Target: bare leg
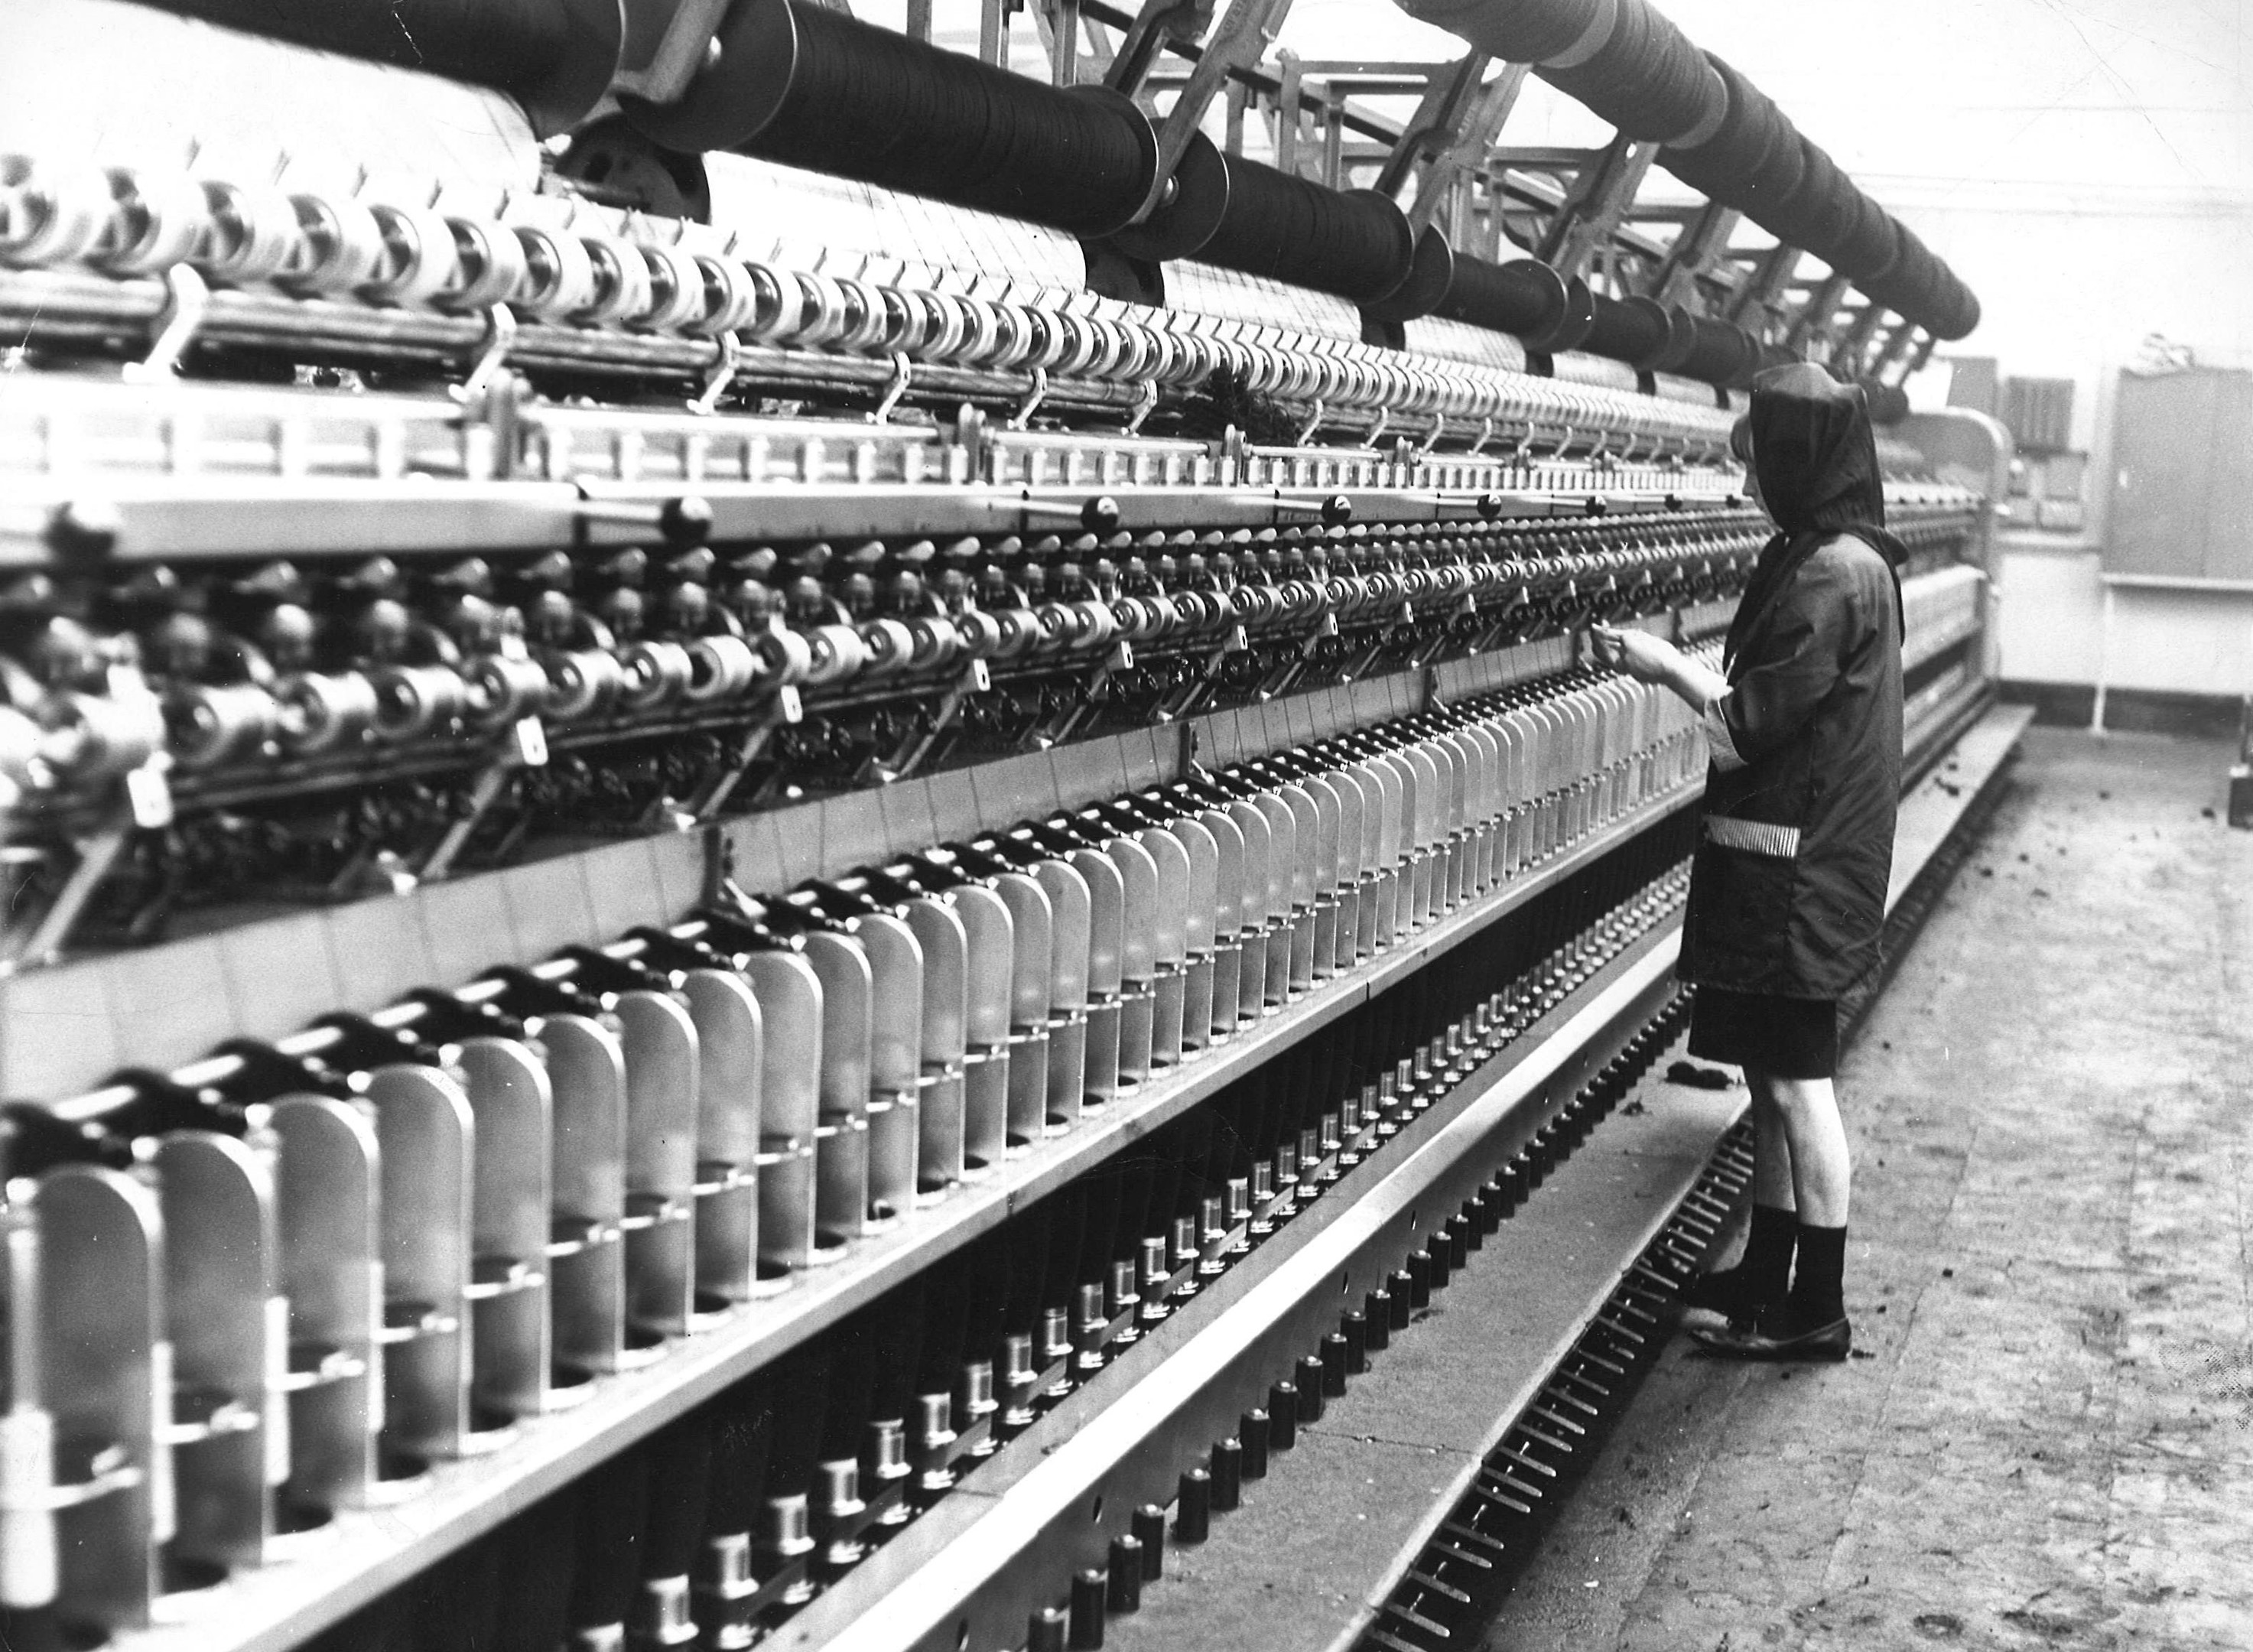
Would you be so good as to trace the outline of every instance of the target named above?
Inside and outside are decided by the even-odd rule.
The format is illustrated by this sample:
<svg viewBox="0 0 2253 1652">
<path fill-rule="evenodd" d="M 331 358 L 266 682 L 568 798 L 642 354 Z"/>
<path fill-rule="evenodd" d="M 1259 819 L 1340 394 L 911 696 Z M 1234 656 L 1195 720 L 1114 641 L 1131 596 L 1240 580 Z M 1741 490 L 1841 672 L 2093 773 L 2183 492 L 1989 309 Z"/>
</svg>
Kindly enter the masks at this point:
<svg viewBox="0 0 2253 1652">
<path fill-rule="evenodd" d="M 1849 1149 L 1831 1079 L 1766 1078 L 1788 1147 L 1789 1189 L 1801 1223 L 1810 1228 L 1844 1229 L 1848 1223 L 1852 1167 Z M 1759 1163 L 1765 1168 L 1765 1154 Z"/>
<path fill-rule="evenodd" d="M 1754 1140 L 1754 1198 L 1757 1204 L 1782 1210 L 1796 1209 L 1792 1156 L 1783 1112 L 1776 1097 L 1773 1080 L 1764 1074 L 1748 1068 L 1745 1073 L 1751 1093 Z"/>
</svg>

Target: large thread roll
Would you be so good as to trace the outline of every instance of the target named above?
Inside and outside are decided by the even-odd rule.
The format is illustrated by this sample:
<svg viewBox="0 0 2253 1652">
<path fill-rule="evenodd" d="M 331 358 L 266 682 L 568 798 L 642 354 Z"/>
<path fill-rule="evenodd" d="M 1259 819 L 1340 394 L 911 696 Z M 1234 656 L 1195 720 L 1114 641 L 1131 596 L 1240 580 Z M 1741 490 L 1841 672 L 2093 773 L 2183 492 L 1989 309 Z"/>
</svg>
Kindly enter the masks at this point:
<svg viewBox="0 0 2253 1652">
<path fill-rule="evenodd" d="M 1398 206 L 1385 196 L 1367 190 L 1336 191 L 1256 162 L 1229 157 L 1229 203 L 1217 229 L 1196 254 L 1202 261 L 1322 291 L 1362 304 L 1375 304 L 1399 288 L 1410 274 L 1415 254 L 1415 235 Z"/>
<path fill-rule="evenodd" d="M 1667 308 L 1647 297 L 1636 296 L 1620 301 L 1600 294 L 1594 296 L 1594 324 L 1578 346 L 1582 352 L 1623 362 L 1643 372 L 1655 369 L 1672 353 L 1687 317 L 1678 324 Z"/>
<path fill-rule="evenodd" d="M 1824 150 L 1802 136 L 1799 140 L 1804 159 L 1800 185 L 1761 221 L 1782 240 L 1807 250 L 1835 268 L 1841 268 L 1839 248 L 1855 226 L 1857 190 Z"/>
<path fill-rule="evenodd" d="M 1833 266 L 1859 282 L 1881 278 L 1892 268 L 1899 251 L 1899 226 L 1887 212 L 1866 193 L 1849 183 L 1853 207 L 1852 222 L 1838 243 Z"/>
<path fill-rule="evenodd" d="M 1559 328 L 1567 317 L 1568 289 L 1555 269 L 1536 259 L 1520 259 L 1500 264 L 1458 252 L 1450 286 L 1435 313 L 1443 317 L 1529 338 L 1544 337 Z"/>
<path fill-rule="evenodd" d="M 1702 56 L 1673 24 L 1643 0 L 1618 0 L 1618 17 L 1608 38 L 1584 63 L 1567 66 L 1543 66 L 1537 73 L 1632 138 L 1671 143 L 1708 126 L 1726 93 Z"/>
<path fill-rule="evenodd" d="M 1969 288 L 1905 226 L 1897 226 L 1898 254 L 1893 268 L 1883 276 L 1860 284 L 1866 296 L 1948 342 L 1961 338 L 1977 328 L 1981 314 L 1978 302 Z"/>
<path fill-rule="evenodd" d="M 1726 111 L 1712 136 L 1700 144 L 1665 150 L 1658 161 L 1677 177 L 1709 197 L 1761 220 L 1798 185 L 1803 160 L 1795 129 L 1773 101 L 1724 60 L 1708 52 L 1705 59 L 1724 87 Z"/>
<path fill-rule="evenodd" d="M 1585 54 L 1600 45 L 1612 27 L 1619 0 L 1399 0 L 1402 9 L 1413 17 L 1449 31 L 1494 57 L 1506 61 L 1538 64 Z"/>
<path fill-rule="evenodd" d="M 731 10 L 720 33 L 721 52 L 677 103 L 663 106 L 624 99 L 626 115 L 653 141 L 682 150 L 728 150 L 1025 220 L 1091 238 L 1119 230 L 1138 212 L 1155 178 L 1158 153 L 1147 120 L 1129 99 L 1101 87 L 1057 88 L 802 0 L 744 0 Z"/>
<path fill-rule="evenodd" d="M 1658 364 L 1658 370 L 1720 387 L 1747 384 L 1759 361 L 1759 342 L 1742 327 L 1711 317 L 1684 317 L 1682 345 Z"/>
<path fill-rule="evenodd" d="M 277 39 L 494 87 L 518 99 L 542 137 L 567 130 L 599 102 L 617 68 L 624 32 L 618 0 L 149 0 L 163 10 Z"/>
</svg>

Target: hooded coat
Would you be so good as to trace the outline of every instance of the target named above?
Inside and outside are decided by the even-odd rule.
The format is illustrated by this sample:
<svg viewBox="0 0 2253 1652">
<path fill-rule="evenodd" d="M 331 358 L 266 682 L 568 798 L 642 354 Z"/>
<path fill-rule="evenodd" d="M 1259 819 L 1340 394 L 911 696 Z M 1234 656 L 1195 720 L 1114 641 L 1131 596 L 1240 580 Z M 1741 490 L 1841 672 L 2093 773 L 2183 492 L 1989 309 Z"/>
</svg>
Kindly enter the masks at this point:
<svg viewBox="0 0 2253 1652">
<path fill-rule="evenodd" d="M 1723 664 L 1728 687 L 1704 717 L 1712 755 L 1678 972 L 1684 979 L 1737 992 L 1836 1000 L 1879 963 L 1902 764 L 1901 612 L 1897 569 L 1907 551 L 1885 528 L 1881 481 L 1864 392 L 1803 363 L 1771 370 L 1756 378 L 1747 422 L 1762 502 L 1780 530 L 1762 550 L 1728 634 Z"/>
</svg>

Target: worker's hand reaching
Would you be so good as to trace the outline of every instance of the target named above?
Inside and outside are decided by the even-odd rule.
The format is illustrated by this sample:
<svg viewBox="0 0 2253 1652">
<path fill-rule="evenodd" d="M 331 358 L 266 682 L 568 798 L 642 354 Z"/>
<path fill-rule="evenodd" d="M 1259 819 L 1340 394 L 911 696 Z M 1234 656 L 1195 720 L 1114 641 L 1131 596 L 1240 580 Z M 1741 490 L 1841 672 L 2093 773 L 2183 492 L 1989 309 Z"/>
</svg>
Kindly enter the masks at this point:
<svg viewBox="0 0 2253 1652">
<path fill-rule="evenodd" d="M 1668 683 L 1677 677 L 1684 657 L 1671 643 L 1644 631 L 1598 625 L 1590 628 L 1592 649 L 1597 662 L 1617 668 L 1643 682 Z"/>
</svg>

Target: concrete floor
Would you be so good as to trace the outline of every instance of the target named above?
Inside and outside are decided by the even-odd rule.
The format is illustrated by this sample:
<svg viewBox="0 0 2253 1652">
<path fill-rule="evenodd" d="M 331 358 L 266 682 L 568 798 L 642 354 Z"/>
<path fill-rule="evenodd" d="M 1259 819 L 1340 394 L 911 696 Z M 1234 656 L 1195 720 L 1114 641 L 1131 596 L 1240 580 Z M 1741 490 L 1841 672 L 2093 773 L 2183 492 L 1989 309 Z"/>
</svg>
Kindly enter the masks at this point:
<svg viewBox="0 0 2253 1652">
<path fill-rule="evenodd" d="M 1846 1286 L 1858 1356 L 1841 1367 L 1749 1369 L 1700 1357 L 1685 1338 L 1671 1348 L 1485 1642 L 1486 1652 L 1747 1652 L 1750 1648 L 2253 1649 L 2253 836 L 2218 822 L 2229 753 L 2217 744 L 2032 729 L 2010 795 L 1881 1000 L 1841 1075 L 1858 1170 Z"/>
</svg>

